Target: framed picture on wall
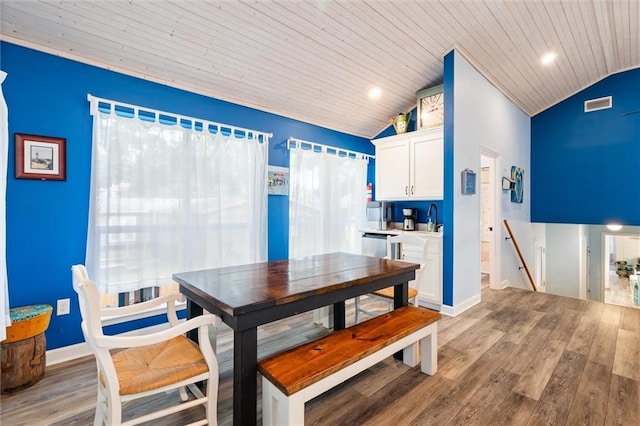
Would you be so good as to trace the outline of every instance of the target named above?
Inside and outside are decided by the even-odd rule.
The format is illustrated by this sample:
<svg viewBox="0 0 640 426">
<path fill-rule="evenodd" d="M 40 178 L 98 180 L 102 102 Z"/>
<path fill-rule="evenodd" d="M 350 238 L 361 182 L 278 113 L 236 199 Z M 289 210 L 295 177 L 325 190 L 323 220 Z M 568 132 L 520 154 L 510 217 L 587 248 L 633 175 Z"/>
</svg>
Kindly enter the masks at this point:
<svg viewBox="0 0 640 426">
<path fill-rule="evenodd" d="M 476 193 L 476 173 L 471 170 L 467 168 L 461 172 L 461 180 L 462 178 L 461 187 L 461 193 L 464 194 L 471 195 Z"/>
<path fill-rule="evenodd" d="M 268 168 L 268 195 L 288 195 L 289 191 L 289 169 L 287 168 L 269 165 Z"/>
<path fill-rule="evenodd" d="M 524 169 L 512 165 L 511 172 L 511 181 L 515 182 L 511 193 L 511 202 L 518 203 L 523 203 L 523 196 L 524 192 L 523 189 Z"/>
<path fill-rule="evenodd" d="M 62 138 L 15 133 L 15 177 L 23 179 L 54 180 L 66 180 L 66 139 Z"/>
</svg>

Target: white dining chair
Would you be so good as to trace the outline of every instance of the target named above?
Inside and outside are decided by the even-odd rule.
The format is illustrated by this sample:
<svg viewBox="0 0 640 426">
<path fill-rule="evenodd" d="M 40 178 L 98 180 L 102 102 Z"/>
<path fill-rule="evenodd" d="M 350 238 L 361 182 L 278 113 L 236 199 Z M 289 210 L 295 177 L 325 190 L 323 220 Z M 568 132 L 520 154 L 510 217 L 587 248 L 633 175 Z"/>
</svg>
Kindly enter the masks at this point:
<svg viewBox="0 0 640 426">
<path fill-rule="evenodd" d="M 162 418 L 168 415 L 200 405 L 205 406 L 206 418 L 191 425 L 217 425 L 218 362 L 209 337 L 210 328 L 218 325 L 218 318 L 211 314 L 205 314 L 184 322 L 178 321 L 174 302 L 181 299 L 180 295 L 165 296 L 138 304 L 117 308 L 99 308 L 99 292 L 94 282 L 90 280 L 84 265 L 73 265 L 72 270 L 73 287 L 78 296 L 82 321 L 82 332 L 96 359 L 98 378 L 97 382 L 98 392 L 94 425 L 133 425 Z M 161 331 L 137 336 L 103 335 L 102 317 L 133 312 L 166 302 L 170 328 Z M 123 403 L 156 394 L 177 390 L 182 402 L 123 422 Z M 184 333 L 198 329 L 199 345 L 188 339 Z M 202 393 L 198 384 L 206 381 L 206 394 Z M 195 398 L 190 400 L 186 389 L 190 390 Z"/>
<path fill-rule="evenodd" d="M 420 264 L 420 268 L 415 273 L 415 279 L 409 282 L 408 297 L 410 303 L 418 307 L 418 296 L 425 273 L 428 248 L 427 240 L 411 234 L 399 234 L 401 235 L 387 237 L 387 256 L 384 258 L 402 260 Z M 387 310 L 392 310 L 394 301 L 394 287 L 392 286 L 367 294 L 368 297 L 382 301 L 387 302 Z M 355 322 L 359 324 L 360 318 L 360 312 L 374 317 L 379 314 L 362 307 L 361 295 L 355 298 Z"/>
</svg>

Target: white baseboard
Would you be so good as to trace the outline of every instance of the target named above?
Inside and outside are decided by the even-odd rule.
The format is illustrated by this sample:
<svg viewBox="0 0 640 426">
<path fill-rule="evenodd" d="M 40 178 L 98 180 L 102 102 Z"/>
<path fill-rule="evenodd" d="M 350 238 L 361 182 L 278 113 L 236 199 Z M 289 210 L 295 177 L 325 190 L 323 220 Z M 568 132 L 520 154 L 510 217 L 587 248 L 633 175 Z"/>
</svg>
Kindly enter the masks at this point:
<svg viewBox="0 0 640 426">
<path fill-rule="evenodd" d="M 440 311 L 441 314 L 449 316 L 455 316 L 454 311 L 452 306 L 442 304 Z"/>
<path fill-rule="evenodd" d="M 46 351 L 46 366 L 54 365 L 83 357 L 92 355 L 88 345 L 86 342 L 76 344 L 67 346 Z"/>
<path fill-rule="evenodd" d="M 502 281 L 501 281 L 499 290 L 500 289 L 503 289 L 509 287 L 511 287 L 510 281 L 507 279 Z"/>
<path fill-rule="evenodd" d="M 418 304 L 419 306 L 434 310 L 441 311 L 442 307 L 442 303 L 437 303 L 430 301 L 426 300 L 425 298 L 420 295 L 418 295 Z"/>
<path fill-rule="evenodd" d="M 50 350 L 46 351 L 46 365 L 48 366 L 92 355 L 90 348 L 86 342 L 76 344 Z M 164 330 L 168 328 L 168 324 L 160 324 L 119 334 L 123 336 L 133 336 L 147 334 Z"/>
<path fill-rule="evenodd" d="M 461 314 L 472 307 L 481 302 L 481 295 L 477 295 L 470 298 L 455 306 L 442 305 L 440 312 L 445 315 L 454 317 Z"/>
</svg>

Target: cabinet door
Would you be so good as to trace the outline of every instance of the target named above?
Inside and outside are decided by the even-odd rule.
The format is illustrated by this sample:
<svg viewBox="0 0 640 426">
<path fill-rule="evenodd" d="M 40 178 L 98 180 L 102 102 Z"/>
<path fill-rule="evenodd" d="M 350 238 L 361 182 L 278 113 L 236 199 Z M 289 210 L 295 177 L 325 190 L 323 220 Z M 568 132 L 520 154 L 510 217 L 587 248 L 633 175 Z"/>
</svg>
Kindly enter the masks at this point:
<svg viewBox="0 0 640 426">
<path fill-rule="evenodd" d="M 443 136 L 442 132 L 439 128 L 438 130 L 411 140 L 410 149 L 411 168 L 410 187 L 410 196 L 415 199 L 443 199 Z"/>
<path fill-rule="evenodd" d="M 425 274 L 423 286 L 420 290 L 420 299 L 440 306 L 442 302 L 442 257 L 440 254 L 427 254 Z"/>
<path fill-rule="evenodd" d="M 408 162 L 409 154 L 409 141 L 406 139 L 396 141 L 392 141 L 387 143 L 376 145 L 376 163 L 375 167 L 376 171 L 376 200 L 396 200 L 408 197 L 409 185 L 409 166 Z"/>
<path fill-rule="evenodd" d="M 439 310 L 441 309 L 442 301 L 442 288 L 443 284 L 442 275 L 442 239 L 429 239 L 427 257 L 425 264 L 425 275 L 424 280 L 420 289 L 419 299 L 426 307 Z"/>
</svg>

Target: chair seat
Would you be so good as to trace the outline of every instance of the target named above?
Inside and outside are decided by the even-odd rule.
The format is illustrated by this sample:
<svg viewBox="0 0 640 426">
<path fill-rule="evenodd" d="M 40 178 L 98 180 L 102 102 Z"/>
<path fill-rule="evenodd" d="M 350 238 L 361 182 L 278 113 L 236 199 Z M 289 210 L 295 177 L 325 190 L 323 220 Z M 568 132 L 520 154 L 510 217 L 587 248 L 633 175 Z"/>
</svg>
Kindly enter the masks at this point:
<svg viewBox="0 0 640 426">
<path fill-rule="evenodd" d="M 113 362 L 117 373 L 121 395 L 129 395 L 157 389 L 207 372 L 208 368 L 205 360 L 196 344 L 182 335 L 167 341 L 152 345 L 129 348 L 113 354 Z M 100 380 L 104 386 L 104 379 L 101 373 Z"/>
<path fill-rule="evenodd" d="M 391 286 L 378 290 L 374 291 L 373 294 L 378 295 L 376 296 L 392 299 L 394 298 L 394 288 L 395 287 Z M 409 287 L 408 292 L 408 298 L 409 300 L 413 299 L 417 296 L 418 292 L 416 288 Z"/>
</svg>

